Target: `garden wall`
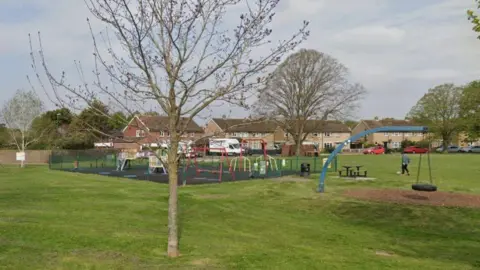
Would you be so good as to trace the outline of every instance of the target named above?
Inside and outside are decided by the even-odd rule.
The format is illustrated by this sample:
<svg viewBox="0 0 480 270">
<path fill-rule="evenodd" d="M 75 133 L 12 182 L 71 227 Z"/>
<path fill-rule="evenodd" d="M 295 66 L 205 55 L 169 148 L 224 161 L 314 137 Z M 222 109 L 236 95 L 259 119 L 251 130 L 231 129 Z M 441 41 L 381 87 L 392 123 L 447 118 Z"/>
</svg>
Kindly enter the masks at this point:
<svg viewBox="0 0 480 270">
<path fill-rule="evenodd" d="M 51 150 L 27 150 L 26 153 L 26 164 L 48 164 L 49 160 L 49 157 L 51 153 Z M 17 150 L 0 150 L 0 164 L 21 164 L 19 163 L 21 162 L 16 160 L 16 156 Z"/>
</svg>

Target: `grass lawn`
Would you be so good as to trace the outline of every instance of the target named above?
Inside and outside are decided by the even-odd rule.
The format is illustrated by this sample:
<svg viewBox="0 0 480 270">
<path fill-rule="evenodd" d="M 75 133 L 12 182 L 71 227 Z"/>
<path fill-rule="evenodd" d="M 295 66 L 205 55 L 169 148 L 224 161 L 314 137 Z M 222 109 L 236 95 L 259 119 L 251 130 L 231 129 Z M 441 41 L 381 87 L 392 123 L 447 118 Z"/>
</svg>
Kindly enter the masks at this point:
<svg viewBox="0 0 480 270">
<path fill-rule="evenodd" d="M 345 189 L 375 187 L 408 189 L 415 178 L 397 176 L 400 156 L 383 155 L 379 156 L 339 156 L 339 164 L 363 164 L 376 181 L 352 183 L 330 177 L 326 183 L 326 194 L 315 193 L 319 175 L 312 176 L 312 181 L 296 182 L 261 180 L 182 187 L 180 193 L 181 257 L 173 260 L 165 258 L 167 226 L 167 187 L 160 184 L 90 175 L 50 171 L 46 167 L 14 168 L 0 168 L 0 269 L 369 269 L 479 269 L 480 263 L 480 209 L 453 208 L 376 203 L 356 200 L 340 195 Z M 480 155 L 432 155 L 432 161 L 434 178 L 440 190 L 480 194 Z M 413 159 L 412 170 L 416 169 L 416 156 L 410 155 Z M 425 166 L 421 173 L 427 178 Z"/>
</svg>

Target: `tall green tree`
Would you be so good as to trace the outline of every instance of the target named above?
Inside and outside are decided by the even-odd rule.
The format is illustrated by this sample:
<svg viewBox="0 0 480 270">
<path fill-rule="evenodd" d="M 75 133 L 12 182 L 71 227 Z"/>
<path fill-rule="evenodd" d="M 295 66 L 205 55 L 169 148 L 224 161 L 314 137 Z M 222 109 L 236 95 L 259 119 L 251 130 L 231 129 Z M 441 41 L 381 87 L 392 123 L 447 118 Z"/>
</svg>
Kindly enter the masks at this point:
<svg viewBox="0 0 480 270">
<path fill-rule="evenodd" d="M 462 121 L 464 130 L 467 136 L 467 141 L 472 142 L 478 140 L 480 137 L 480 81 L 473 81 L 464 87 L 460 103 L 460 114 Z"/>
<path fill-rule="evenodd" d="M 460 106 L 462 95 L 462 88 L 454 85 L 455 84 L 443 84 L 430 89 L 429 89 L 427 93 L 414 105 L 406 117 L 427 126 L 436 138 L 440 138 L 445 149 L 450 144 L 453 138 L 462 128 L 462 124 L 460 120 Z"/>
<path fill-rule="evenodd" d="M 73 120 L 75 116 L 68 108 L 60 108 L 62 109 L 51 110 L 46 112 L 34 120 L 31 128 L 33 133 L 45 132 L 45 135 L 31 146 L 32 149 L 50 149 L 60 147 L 62 147 L 62 143 L 68 139 L 67 131 L 69 126 Z"/>
</svg>

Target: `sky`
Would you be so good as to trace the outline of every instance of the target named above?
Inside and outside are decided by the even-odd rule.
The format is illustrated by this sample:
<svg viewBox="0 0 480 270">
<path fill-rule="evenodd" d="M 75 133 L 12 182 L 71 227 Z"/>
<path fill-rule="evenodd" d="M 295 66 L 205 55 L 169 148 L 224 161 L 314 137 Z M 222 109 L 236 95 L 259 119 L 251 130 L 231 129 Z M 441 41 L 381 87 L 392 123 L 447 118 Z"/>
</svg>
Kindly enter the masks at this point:
<svg viewBox="0 0 480 270">
<path fill-rule="evenodd" d="M 475 7 L 473 0 L 313 0 L 281 0 L 273 24 L 274 37 L 279 38 L 291 35 L 301 24 L 303 20 L 309 21 L 310 38 L 299 47 L 324 52 L 336 58 L 349 68 L 351 81 L 363 84 L 368 92 L 354 118 L 363 119 L 382 117 L 404 118 L 410 109 L 428 89 L 443 83 L 465 84 L 480 77 L 480 44 L 466 15 L 466 10 Z M 63 70 L 74 71 L 74 59 L 85 63 L 85 70 L 92 70 L 92 43 L 86 18 L 92 19 L 93 30 L 97 33 L 106 27 L 90 14 L 83 0 L 71 0 L 67 1 L 51 0 L 34 1 L 26 0 L 2 0 L 0 4 L 0 88 L 0 105 L 10 98 L 17 89 L 31 89 L 26 77 L 34 75 L 31 66 L 28 34 L 31 33 L 34 40 L 34 50 L 38 49 L 36 35 L 40 30 L 47 61 L 54 74 L 60 75 Z M 232 110 L 223 106 L 209 112 L 209 117 L 219 117 L 224 114 L 231 116 L 244 117 L 249 113 L 238 108 Z M 48 104 L 48 100 L 40 89 L 38 82 L 33 81 L 33 85 Z M 78 83 L 75 78 L 71 78 L 73 83 Z"/>
</svg>

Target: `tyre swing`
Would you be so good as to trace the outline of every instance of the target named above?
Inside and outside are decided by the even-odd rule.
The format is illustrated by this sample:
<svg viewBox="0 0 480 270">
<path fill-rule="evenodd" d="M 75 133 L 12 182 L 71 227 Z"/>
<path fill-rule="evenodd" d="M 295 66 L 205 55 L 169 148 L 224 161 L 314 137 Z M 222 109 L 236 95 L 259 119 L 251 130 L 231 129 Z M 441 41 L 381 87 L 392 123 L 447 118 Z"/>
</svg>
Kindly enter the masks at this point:
<svg viewBox="0 0 480 270">
<path fill-rule="evenodd" d="M 428 151 L 427 154 L 428 165 L 429 173 L 429 182 L 427 183 L 420 183 L 419 178 L 420 180 L 420 173 L 422 161 L 422 158 L 423 154 L 420 154 L 418 169 L 417 173 L 416 182 L 415 184 L 412 184 L 412 189 L 416 191 L 429 192 L 433 192 L 437 191 L 437 186 L 433 184 L 432 177 L 431 168 L 430 151 Z"/>
</svg>

